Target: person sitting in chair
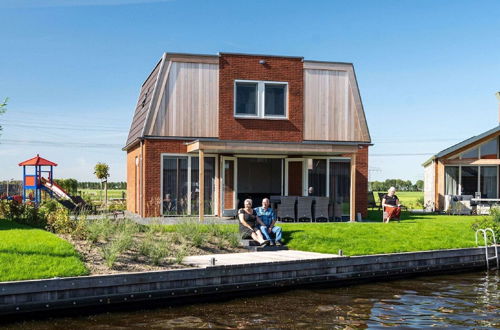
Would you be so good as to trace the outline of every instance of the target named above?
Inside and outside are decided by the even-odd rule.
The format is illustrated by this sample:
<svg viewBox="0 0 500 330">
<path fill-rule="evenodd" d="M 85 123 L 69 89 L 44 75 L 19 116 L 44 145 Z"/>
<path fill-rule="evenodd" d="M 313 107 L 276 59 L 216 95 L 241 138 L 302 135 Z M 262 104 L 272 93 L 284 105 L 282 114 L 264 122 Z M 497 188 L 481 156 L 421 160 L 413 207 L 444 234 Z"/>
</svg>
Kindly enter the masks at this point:
<svg viewBox="0 0 500 330">
<path fill-rule="evenodd" d="M 264 198 L 262 201 L 262 207 L 255 208 L 257 215 L 264 224 L 260 226 L 260 230 L 265 239 L 269 240 L 271 246 L 275 245 L 279 246 L 283 245 L 282 240 L 281 242 L 282 232 L 281 227 L 275 225 L 277 218 L 275 211 L 270 207 L 270 202 L 268 198 Z M 274 237 L 274 239 L 271 237 L 271 233 Z"/>
<path fill-rule="evenodd" d="M 252 239 L 258 242 L 262 246 L 269 245 L 269 240 L 264 240 L 264 239 L 258 225 L 264 225 L 257 216 L 256 211 L 252 207 L 252 200 L 247 198 L 244 202 L 244 207 L 238 211 L 238 217 L 240 222 L 239 229 L 240 235 L 242 239 Z"/>
<path fill-rule="evenodd" d="M 391 219 L 399 219 L 401 211 L 401 205 L 398 198 L 395 194 L 396 190 L 395 187 L 390 187 L 387 194 L 383 196 L 382 200 L 383 216 L 383 222 L 388 224 Z"/>
</svg>

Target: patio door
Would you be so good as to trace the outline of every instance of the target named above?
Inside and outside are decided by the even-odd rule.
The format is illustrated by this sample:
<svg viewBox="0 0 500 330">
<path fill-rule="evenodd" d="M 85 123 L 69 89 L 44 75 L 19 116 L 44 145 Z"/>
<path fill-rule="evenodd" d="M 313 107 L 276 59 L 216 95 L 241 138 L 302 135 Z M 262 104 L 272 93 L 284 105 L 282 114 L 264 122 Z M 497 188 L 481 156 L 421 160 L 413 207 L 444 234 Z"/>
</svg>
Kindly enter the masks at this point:
<svg viewBox="0 0 500 330">
<path fill-rule="evenodd" d="M 290 196 L 304 196 L 306 195 L 304 179 L 304 159 L 300 158 L 295 159 L 291 158 L 286 160 L 285 167 L 285 195 Z"/>
<path fill-rule="evenodd" d="M 221 159 L 221 173 L 222 182 L 221 189 L 221 202 L 222 216 L 232 216 L 236 215 L 237 211 L 237 168 L 237 159 L 234 157 L 230 157 L 222 156 Z"/>
</svg>

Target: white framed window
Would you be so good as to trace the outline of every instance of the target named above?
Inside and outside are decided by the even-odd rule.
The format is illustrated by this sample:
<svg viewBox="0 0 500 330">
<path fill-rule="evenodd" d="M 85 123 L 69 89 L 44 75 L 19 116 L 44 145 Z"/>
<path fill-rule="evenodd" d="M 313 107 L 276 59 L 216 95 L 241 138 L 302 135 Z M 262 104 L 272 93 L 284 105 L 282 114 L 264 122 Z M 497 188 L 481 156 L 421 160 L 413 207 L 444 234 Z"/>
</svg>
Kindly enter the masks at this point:
<svg viewBox="0 0 500 330">
<path fill-rule="evenodd" d="M 288 82 L 262 81 L 240 80 L 235 80 L 234 87 L 234 116 L 237 118 L 249 118 L 272 119 L 287 119 L 288 115 Z"/>
</svg>

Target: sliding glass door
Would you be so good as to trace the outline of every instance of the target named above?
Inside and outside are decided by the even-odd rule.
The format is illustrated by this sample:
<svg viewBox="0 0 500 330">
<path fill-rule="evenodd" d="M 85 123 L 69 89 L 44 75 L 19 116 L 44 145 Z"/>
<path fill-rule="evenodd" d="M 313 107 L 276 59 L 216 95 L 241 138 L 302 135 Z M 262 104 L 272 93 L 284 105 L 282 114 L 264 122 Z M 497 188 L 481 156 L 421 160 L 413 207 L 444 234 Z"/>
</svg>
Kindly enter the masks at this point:
<svg viewBox="0 0 500 330">
<path fill-rule="evenodd" d="M 164 155 L 162 166 L 162 211 L 163 215 L 197 215 L 199 211 L 199 158 L 190 156 Z M 214 214 L 215 168 L 215 157 L 204 157 L 204 163 L 205 171 L 204 175 L 205 207 L 205 214 L 210 215 Z"/>
<path fill-rule="evenodd" d="M 332 213 L 335 218 L 340 218 L 343 216 L 349 216 L 350 212 L 350 175 L 351 171 L 350 164 L 350 160 L 336 159 L 332 159 L 329 163 L 329 185 L 330 203 L 332 206 Z"/>
</svg>

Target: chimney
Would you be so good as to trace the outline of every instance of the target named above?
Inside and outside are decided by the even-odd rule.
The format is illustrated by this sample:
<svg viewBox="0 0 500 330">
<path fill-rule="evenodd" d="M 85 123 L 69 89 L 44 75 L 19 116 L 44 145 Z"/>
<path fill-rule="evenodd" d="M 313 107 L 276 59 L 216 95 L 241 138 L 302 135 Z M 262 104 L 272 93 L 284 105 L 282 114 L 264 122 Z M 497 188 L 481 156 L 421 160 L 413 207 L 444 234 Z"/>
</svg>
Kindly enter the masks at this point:
<svg viewBox="0 0 500 330">
<path fill-rule="evenodd" d="M 499 125 L 500 123 L 500 91 L 498 92 L 496 92 L 495 95 L 496 96 L 498 101 L 499 101 Z"/>
</svg>

